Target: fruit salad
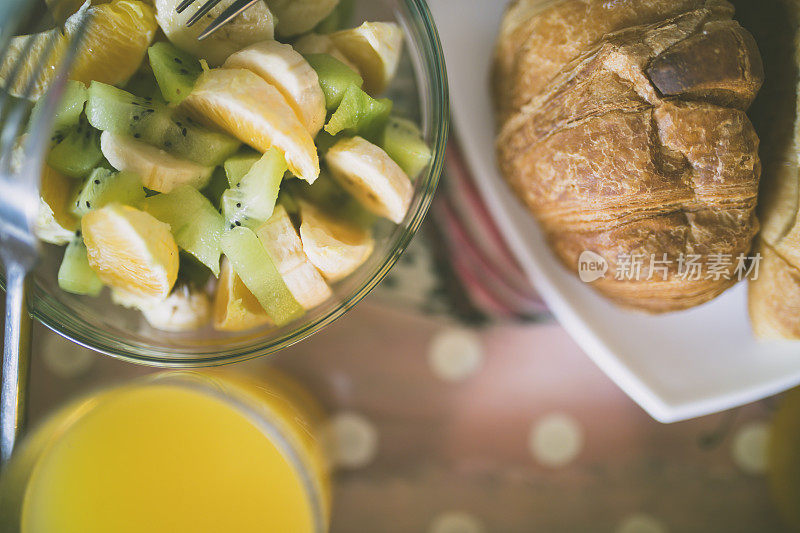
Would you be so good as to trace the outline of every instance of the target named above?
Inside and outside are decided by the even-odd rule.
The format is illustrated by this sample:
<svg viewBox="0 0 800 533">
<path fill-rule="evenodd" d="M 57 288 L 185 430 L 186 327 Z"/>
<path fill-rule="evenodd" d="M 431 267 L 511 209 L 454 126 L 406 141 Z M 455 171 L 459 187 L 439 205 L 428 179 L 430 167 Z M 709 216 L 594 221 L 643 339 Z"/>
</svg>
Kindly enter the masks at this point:
<svg viewBox="0 0 800 533">
<path fill-rule="evenodd" d="M 68 14 L 60 2 L 66 39 L 86 13 L 92 20 L 56 115 L 42 178 L 37 234 L 44 242 L 66 247 L 58 274 L 59 288 L 73 294 L 98 297 L 107 287 L 115 303 L 140 310 L 153 327 L 169 331 L 187 331 L 212 326 L 221 332 L 287 325 L 332 297 L 332 286 L 355 272 L 375 251 L 374 224 L 381 219 L 402 224 L 411 204 L 415 178 L 430 164 L 431 154 L 415 123 L 395 114 L 391 100 L 381 97 L 394 78 L 402 52 L 403 31 L 392 22 L 367 22 L 352 28 L 348 22 L 351 0 L 262 0 L 204 41 L 196 40 L 204 22 L 186 27 L 192 9 L 177 14 L 178 0 L 115 0 L 74 5 Z M 24 37 L 18 37 L 0 71 L 0 80 L 6 77 L 15 51 L 24 49 Z M 38 84 L 44 93 L 54 69 L 46 69 Z M 231 2 L 223 0 L 204 20 L 210 21 Z M 34 35 L 34 43 L 46 43 L 52 33 Z"/>
</svg>

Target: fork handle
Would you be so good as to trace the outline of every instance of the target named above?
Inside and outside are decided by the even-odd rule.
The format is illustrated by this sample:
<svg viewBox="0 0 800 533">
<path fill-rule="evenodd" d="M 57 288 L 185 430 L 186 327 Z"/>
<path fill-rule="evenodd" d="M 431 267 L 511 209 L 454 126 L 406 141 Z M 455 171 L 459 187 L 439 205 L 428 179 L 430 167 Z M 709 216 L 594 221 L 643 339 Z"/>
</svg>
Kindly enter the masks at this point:
<svg viewBox="0 0 800 533">
<path fill-rule="evenodd" d="M 0 391 L 0 466 L 5 465 L 10 457 L 25 421 L 30 361 L 31 333 L 31 317 L 28 309 L 29 278 L 27 270 L 17 265 L 8 264 L 6 271 L 7 283 L 5 317 L 5 337 L 2 367 L 2 387 Z"/>
</svg>

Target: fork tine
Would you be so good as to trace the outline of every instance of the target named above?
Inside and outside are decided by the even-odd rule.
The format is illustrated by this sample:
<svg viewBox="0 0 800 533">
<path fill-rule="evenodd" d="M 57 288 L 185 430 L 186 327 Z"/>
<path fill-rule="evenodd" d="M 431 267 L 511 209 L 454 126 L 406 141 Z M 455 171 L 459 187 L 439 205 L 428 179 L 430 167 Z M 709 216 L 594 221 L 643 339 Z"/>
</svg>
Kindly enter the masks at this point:
<svg viewBox="0 0 800 533">
<path fill-rule="evenodd" d="M 17 60 L 12 67 L 6 79 L 5 85 L 2 87 L 3 91 L 0 95 L 0 116 L 4 113 L 4 109 L 11 93 L 12 88 L 17 84 L 18 79 L 22 72 L 25 64 L 25 60 L 29 55 L 35 41 L 35 36 L 28 36 Z M 4 53 L 3 61 L 0 65 L 1 67 L 7 58 Z"/>
<path fill-rule="evenodd" d="M 3 122 L 2 130 L 0 133 L 0 154 L 4 154 L 0 161 L 0 169 L 3 168 L 2 162 L 6 159 L 5 155 L 11 151 L 22 128 L 27 111 L 25 105 L 15 105 L 7 114 Z M 27 55 L 20 59 L 19 62 L 26 62 L 35 59 L 37 62 L 37 67 L 33 69 L 24 87 L 21 97 L 25 100 L 30 99 L 33 91 L 40 79 L 47 61 L 50 57 L 54 50 L 59 38 L 59 34 L 55 31 L 48 39 L 43 51 L 39 58 L 32 58 Z"/>
<path fill-rule="evenodd" d="M 46 99 L 40 111 L 32 118 L 33 122 L 30 129 L 30 135 L 24 146 L 26 155 L 30 161 L 39 161 L 43 154 L 46 143 L 36 137 L 46 137 L 51 127 L 55 108 L 62 93 L 67 75 L 77 54 L 84 33 L 90 17 L 85 14 L 81 19 L 71 40 L 66 55 L 60 64 L 56 75 L 50 82 L 47 92 L 41 97 Z M 23 128 L 26 115 L 26 108 L 22 105 L 17 105 L 8 114 L 4 122 L 0 138 L 0 173 L 10 173 L 13 157 L 14 148 L 19 135 Z M 60 36 L 59 32 L 55 32 L 49 40 L 42 55 L 37 60 L 37 66 L 33 71 L 26 85 L 25 96 L 30 96 L 37 81 Z M 21 61 L 28 61 L 32 59 L 25 56 Z M 38 178 L 38 169 L 36 174 Z"/>
<path fill-rule="evenodd" d="M 84 13 L 76 27 L 65 54 L 61 61 L 56 74 L 50 84 L 46 93 L 41 97 L 45 99 L 40 112 L 32 120 L 29 136 L 25 142 L 25 152 L 31 159 L 40 163 L 47 145 L 55 111 L 64 89 L 69 72 L 78 54 L 91 18 L 88 13 Z M 40 173 L 38 169 L 35 175 L 37 180 Z"/>
<path fill-rule="evenodd" d="M 222 0 L 209 0 L 204 4 L 202 5 L 194 15 L 188 19 L 186 25 L 190 27 L 192 26 L 210 11 L 214 7 Z"/>
<path fill-rule="evenodd" d="M 3 22 L 2 28 L 0 28 L 0 46 L 2 46 L 2 52 L 4 56 L 7 42 L 13 36 L 15 31 L 29 7 L 25 1 L 21 0 L 12 0 L 8 1 L 0 2 L 0 18 Z"/>
<path fill-rule="evenodd" d="M 178 5 L 176 8 L 176 12 L 179 14 L 181 13 L 195 1 L 196 0 L 182 0 Z"/>
<path fill-rule="evenodd" d="M 222 26 L 226 24 L 241 13 L 260 0 L 236 0 L 221 13 L 198 37 L 198 40 L 202 40 L 206 38 L 216 31 Z"/>
</svg>

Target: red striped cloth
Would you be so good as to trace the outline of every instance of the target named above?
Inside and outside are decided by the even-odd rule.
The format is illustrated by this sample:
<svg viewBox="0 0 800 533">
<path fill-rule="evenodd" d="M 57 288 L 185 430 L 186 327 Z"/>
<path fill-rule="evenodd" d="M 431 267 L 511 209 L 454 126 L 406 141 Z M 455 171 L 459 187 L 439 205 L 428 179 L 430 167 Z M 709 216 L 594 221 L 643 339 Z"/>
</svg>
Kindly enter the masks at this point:
<svg viewBox="0 0 800 533">
<path fill-rule="evenodd" d="M 447 152 L 445 172 L 427 224 L 435 246 L 441 245 L 439 256 L 444 258 L 464 293 L 464 297 L 473 308 L 488 318 L 507 319 L 535 319 L 546 313 L 546 307 L 520 268 L 482 199 L 456 142 L 451 140 Z"/>
</svg>

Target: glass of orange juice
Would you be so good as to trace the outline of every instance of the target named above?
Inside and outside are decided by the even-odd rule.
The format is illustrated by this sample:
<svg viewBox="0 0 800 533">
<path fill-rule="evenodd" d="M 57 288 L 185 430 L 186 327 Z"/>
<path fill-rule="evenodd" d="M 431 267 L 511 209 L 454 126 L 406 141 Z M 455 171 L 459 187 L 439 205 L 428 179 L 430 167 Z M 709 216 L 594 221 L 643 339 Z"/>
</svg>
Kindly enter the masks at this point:
<svg viewBox="0 0 800 533">
<path fill-rule="evenodd" d="M 324 532 L 329 528 L 330 490 L 328 468 L 320 442 L 314 436 L 322 419 L 321 410 L 304 390 L 284 376 L 274 373 L 259 381 L 217 374 L 180 372 L 163 374 L 85 397 L 60 410 L 26 438 L 0 477 L 0 533 L 117 533 Z"/>
</svg>

